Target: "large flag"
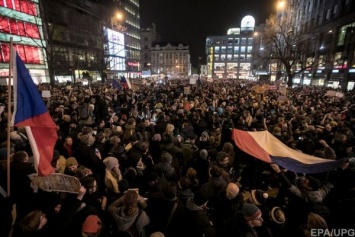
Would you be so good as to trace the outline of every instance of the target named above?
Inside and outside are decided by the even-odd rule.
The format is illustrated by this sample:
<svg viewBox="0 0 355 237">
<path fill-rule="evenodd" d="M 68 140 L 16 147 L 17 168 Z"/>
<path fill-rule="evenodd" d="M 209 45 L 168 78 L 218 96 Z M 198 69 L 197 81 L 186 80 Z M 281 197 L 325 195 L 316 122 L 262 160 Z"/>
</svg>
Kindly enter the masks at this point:
<svg viewBox="0 0 355 237">
<path fill-rule="evenodd" d="M 39 176 L 47 176 L 55 172 L 51 164 L 52 158 L 53 160 L 54 147 L 57 140 L 57 128 L 55 123 L 48 112 L 43 100 L 42 99 L 39 92 L 21 58 L 16 54 L 13 58 L 13 62 L 14 66 L 13 71 L 14 105 L 14 111 L 12 119 L 12 124 L 17 127 L 24 126 L 30 143 L 37 171 Z"/>
<path fill-rule="evenodd" d="M 324 159 L 309 155 L 306 154 L 288 147 L 269 132 L 265 131 L 252 132 L 233 129 L 232 134 L 232 138 L 237 146 L 243 151 L 260 160 L 269 163 L 274 163 L 291 171 L 298 173 L 318 173 L 333 170 L 339 167 L 343 162 L 343 160 L 334 160 Z"/>
<path fill-rule="evenodd" d="M 124 88 L 129 89 L 131 89 L 131 84 L 129 80 L 130 79 L 127 79 L 123 76 L 121 76 L 121 84 L 122 84 Z"/>
<path fill-rule="evenodd" d="M 122 90 L 122 88 L 121 84 L 114 79 L 112 81 L 112 87 L 115 89 Z"/>
</svg>

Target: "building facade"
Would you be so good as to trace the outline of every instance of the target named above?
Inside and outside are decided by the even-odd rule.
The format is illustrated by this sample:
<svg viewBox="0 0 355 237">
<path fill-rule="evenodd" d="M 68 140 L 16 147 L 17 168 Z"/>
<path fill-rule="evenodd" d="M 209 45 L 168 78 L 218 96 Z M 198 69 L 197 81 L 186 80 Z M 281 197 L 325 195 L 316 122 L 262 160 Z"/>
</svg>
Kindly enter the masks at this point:
<svg viewBox="0 0 355 237">
<path fill-rule="evenodd" d="M 154 42 L 158 42 L 162 40 L 160 36 L 157 32 L 156 30 L 156 26 L 153 22 L 152 27 L 146 28 L 141 30 L 141 59 L 142 73 L 142 77 L 152 76 L 151 69 L 151 49 Z"/>
<path fill-rule="evenodd" d="M 284 0 L 285 7 L 278 9 L 277 14 L 280 18 L 286 14 L 295 19 L 295 27 L 303 36 L 303 44 L 307 49 L 307 55 L 313 54 L 319 56 L 318 63 L 297 75 L 293 79 L 294 84 L 329 86 L 334 88 L 353 89 L 355 82 L 355 61 L 354 57 L 355 49 L 355 1 L 347 0 L 303 0 L 299 1 L 289 0 Z"/>
<path fill-rule="evenodd" d="M 43 49 L 46 45 L 44 38 L 41 18 L 40 17 L 40 9 L 38 1 L 25 1 L 14 0 L 12 1 L 0 0 L 0 79 L 4 85 L 9 75 L 10 47 L 10 43 L 11 37 L 15 49 L 28 68 L 33 80 L 37 83 L 46 81 L 47 62 L 46 61 L 46 53 Z"/>
<path fill-rule="evenodd" d="M 240 28 L 233 28 L 228 30 L 227 35 L 217 36 L 208 36 L 206 39 L 207 69 L 207 76 L 214 78 L 227 78 L 250 79 L 253 74 L 252 68 L 253 58 L 253 51 L 254 39 L 253 37 L 255 25 L 255 19 L 251 16 L 246 16 L 242 19 Z"/>
<path fill-rule="evenodd" d="M 163 74 L 168 77 L 181 77 L 191 75 L 191 66 L 190 57 L 189 46 L 181 43 L 167 43 L 162 42 L 158 43 L 154 43 L 151 49 L 151 68 L 152 74 Z"/>
<path fill-rule="evenodd" d="M 126 76 L 130 78 L 136 78 L 141 76 L 141 66 L 140 62 L 141 56 L 141 48 L 140 29 L 140 25 L 139 0 L 119 0 L 118 3 L 124 11 L 124 27 L 126 27 L 125 36 L 125 42 L 126 72 Z"/>
<path fill-rule="evenodd" d="M 102 80 L 115 76 L 125 75 L 127 77 L 139 77 L 141 73 L 140 64 L 140 29 L 139 0 L 104 0 L 100 1 L 90 0 L 78 0 L 74 2 L 70 0 L 47 1 L 41 0 L 0 0 L 1 30 L 0 34 L 1 40 L 1 57 L 0 68 L 6 68 L 8 59 L 7 52 L 9 42 L 12 35 L 17 49 L 29 70 L 35 82 L 74 82 L 80 79 L 87 79 L 91 81 Z M 124 18 L 117 19 L 118 14 L 122 14 Z M 1 73 L 6 74 L 5 69 Z"/>
</svg>

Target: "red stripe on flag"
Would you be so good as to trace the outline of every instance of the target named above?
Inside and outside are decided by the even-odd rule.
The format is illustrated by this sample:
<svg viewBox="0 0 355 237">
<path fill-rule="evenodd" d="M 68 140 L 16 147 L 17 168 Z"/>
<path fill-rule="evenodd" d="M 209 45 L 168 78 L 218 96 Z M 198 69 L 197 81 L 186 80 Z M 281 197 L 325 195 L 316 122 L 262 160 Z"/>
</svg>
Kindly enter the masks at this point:
<svg viewBox="0 0 355 237">
<path fill-rule="evenodd" d="M 250 136 L 249 132 L 233 129 L 232 134 L 232 138 L 238 147 L 243 151 L 251 155 L 256 158 L 268 163 L 272 163 L 269 153 L 268 153 L 256 142 L 252 136 Z"/>
<path fill-rule="evenodd" d="M 45 114 L 28 119 L 16 124 L 16 126 L 27 126 L 31 129 L 34 141 L 32 141 L 30 136 L 28 136 L 33 151 L 34 157 L 37 161 L 38 166 L 37 169 L 39 176 L 47 176 L 51 174 L 56 172 L 55 171 L 51 164 L 53 157 L 54 146 L 55 146 L 57 139 L 57 128 L 55 124 L 50 116 L 48 112 L 44 113 Z M 35 157 L 35 151 L 38 151 L 38 157 Z"/>
</svg>

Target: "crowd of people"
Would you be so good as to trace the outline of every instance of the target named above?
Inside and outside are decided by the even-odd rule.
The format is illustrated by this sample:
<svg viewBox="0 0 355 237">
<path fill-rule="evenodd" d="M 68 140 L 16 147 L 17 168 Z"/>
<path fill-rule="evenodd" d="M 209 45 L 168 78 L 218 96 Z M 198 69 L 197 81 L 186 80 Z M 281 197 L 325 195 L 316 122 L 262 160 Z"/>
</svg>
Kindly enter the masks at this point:
<svg viewBox="0 0 355 237">
<path fill-rule="evenodd" d="M 309 86 L 282 89 L 282 85 L 240 80 L 223 80 L 211 82 L 199 79 L 197 84 L 190 85 L 188 80 L 171 81 L 161 84 L 140 85 L 133 90 L 126 88 L 116 88 L 112 83 L 97 83 L 89 87 L 70 84 L 54 86 L 40 85 L 39 90 L 50 90 L 51 97 L 43 99 L 58 129 L 58 138 L 53 156 L 52 164 L 56 172 L 75 177 L 81 182 L 79 193 L 41 191 L 27 176 L 35 172 L 31 149 L 24 127 L 11 127 L 11 150 L 7 149 L 7 119 L 6 108 L 1 115 L 0 128 L 0 160 L 5 165 L 8 152 L 11 152 L 10 177 L 10 196 L 6 194 L 7 186 L 6 165 L 1 169 L 0 196 L 0 236 L 14 236 L 98 236 L 185 237 L 244 236 L 253 237 L 311 236 L 333 230 L 348 230 L 354 232 L 355 198 L 355 97 L 353 92 L 344 92 L 336 96 L 326 96 L 329 88 Z M 289 147 L 310 155 L 332 160 L 343 159 L 343 165 L 337 169 L 315 174 L 298 174 L 273 164 L 267 164 L 241 151 L 232 140 L 232 129 L 251 131 L 268 131 Z M 6 88 L 2 88 L 2 99 L 6 107 Z M 17 213 L 13 219 L 12 210 Z"/>
</svg>

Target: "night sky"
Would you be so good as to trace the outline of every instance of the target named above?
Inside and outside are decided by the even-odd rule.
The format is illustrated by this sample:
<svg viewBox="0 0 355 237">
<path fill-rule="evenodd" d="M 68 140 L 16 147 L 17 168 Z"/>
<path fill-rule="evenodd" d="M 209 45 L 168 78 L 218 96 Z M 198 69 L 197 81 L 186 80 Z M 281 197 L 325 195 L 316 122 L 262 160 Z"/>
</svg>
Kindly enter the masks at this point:
<svg viewBox="0 0 355 237">
<path fill-rule="evenodd" d="M 240 23 L 243 17 L 247 15 L 252 15 L 255 19 L 257 25 L 265 22 L 269 15 L 275 11 L 276 0 L 185 0 L 141 0 L 140 3 L 141 28 L 151 27 L 154 22 L 156 25 L 157 31 L 161 36 L 163 42 L 181 42 L 189 45 L 191 57 L 191 61 L 194 67 L 200 64 L 205 64 L 206 57 L 205 52 L 205 41 L 207 36 L 226 35 L 228 29 L 233 28 L 240 27 Z M 198 60 L 200 56 L 203 60 Z"/>
</svg>

